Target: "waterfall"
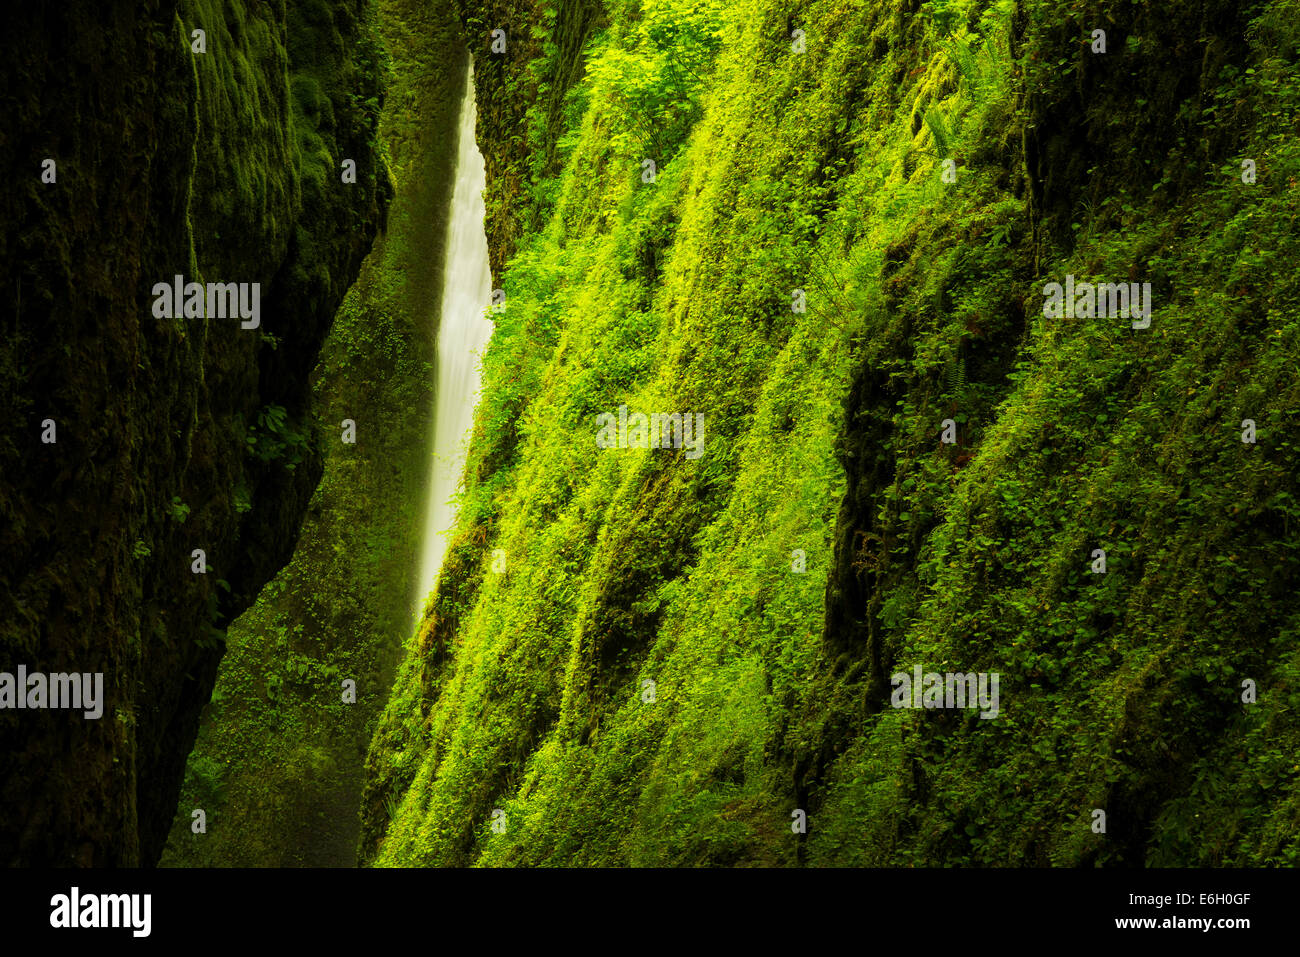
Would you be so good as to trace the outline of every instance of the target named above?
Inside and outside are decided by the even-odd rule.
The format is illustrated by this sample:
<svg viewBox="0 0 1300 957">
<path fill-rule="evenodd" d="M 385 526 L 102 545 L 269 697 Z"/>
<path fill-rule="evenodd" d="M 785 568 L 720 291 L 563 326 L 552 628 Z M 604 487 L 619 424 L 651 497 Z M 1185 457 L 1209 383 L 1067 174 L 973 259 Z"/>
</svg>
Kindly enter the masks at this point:
<svg viewBox="0 0 1300 957">
<path fill-rule="evenodd" d="M 491 297 L 491 280 L 484 224 L 485 165 L 475 140 L 476 111 L 471 61 L 460 111 L 455 179 L 447 230 L 437 354 L 435 407 L 428 446 L 431 450 L 421 562 L 417 585 L 415 614 L 418 620 L 428 594 L 432 591 L 457 517 L 451 502 L 464 467 L 466 444 L 479 394 L 479 357 L 490 336 L 493 324 L 484 316 Z"/>
</svg>

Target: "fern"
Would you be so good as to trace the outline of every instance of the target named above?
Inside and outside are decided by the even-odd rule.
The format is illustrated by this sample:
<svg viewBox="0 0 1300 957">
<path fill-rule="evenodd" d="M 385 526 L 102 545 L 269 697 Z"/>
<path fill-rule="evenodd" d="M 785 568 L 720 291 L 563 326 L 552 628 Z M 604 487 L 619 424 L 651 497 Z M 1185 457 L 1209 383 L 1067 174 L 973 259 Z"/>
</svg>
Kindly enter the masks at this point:
<svg viewBox="0 0 1300 957">
<path fill-rule="evenodd" d="M 966 366 L 964 357 L 957 356 L 948 361 L 944 368 L 944 379 L 946 388 L 949 393 L 957 398 L 964 394 L 966 386 Z"/>
<path fill-rule="evenodd" d="M 935 142 L 935 151 L 938 156 L 950 156 L 951 135 L 943 116 L 936 107 L 932 105 L 927 110 L 925 116 L 925 122 Z"/>
</svg>

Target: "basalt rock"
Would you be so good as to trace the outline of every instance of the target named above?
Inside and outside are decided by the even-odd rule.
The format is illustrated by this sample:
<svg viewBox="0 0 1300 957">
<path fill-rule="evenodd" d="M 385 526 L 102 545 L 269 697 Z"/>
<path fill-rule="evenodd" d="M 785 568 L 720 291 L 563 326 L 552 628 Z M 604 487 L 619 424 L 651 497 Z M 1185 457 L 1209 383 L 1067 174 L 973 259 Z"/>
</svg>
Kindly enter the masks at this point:
<svg viewBox="0 0 1300 957">
<path fill-rule="evenodd" d="M 99 721 L 62 711 L 0 711 L 0 863 L 11 865 L 149 866 L 156 862 L 173 814 L 182 770 L 222 655 L 224 630 L 289 556 L 322 465 L 308 406 L 308 381 L 332 317 L 377 232 L 392 188 L 374 151 L 380 59 L 365 0 L 127 2 L 71 0 L 61 4 L 11 3 L 0 29 L 0 94 L 6 119 L 0 132 L 0 213 L 6 222 L 0 266 L 5 315 L 0 355 L 0 669 L 103 672 L 106 702 Z M 199 282 L 260 283 L 261 327 L 244 330 L 237 319 L 154 318 L 149 290 L 177 274 Z M 356 160 L 356 184 L 342 183 L 340 163 Z M 42 441 L 46 419 L 55 422 L 55 442 Z M 195 549 L 204 551 L 205 574 L 196 573 Z"/>
</svg>

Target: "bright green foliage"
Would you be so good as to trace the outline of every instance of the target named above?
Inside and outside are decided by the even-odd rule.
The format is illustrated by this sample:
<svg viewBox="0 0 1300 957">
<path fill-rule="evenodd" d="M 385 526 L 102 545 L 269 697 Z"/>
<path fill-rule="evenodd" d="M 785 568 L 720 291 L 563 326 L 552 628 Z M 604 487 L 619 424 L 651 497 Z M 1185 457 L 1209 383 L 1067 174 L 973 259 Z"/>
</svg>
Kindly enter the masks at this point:
<svg viewBox="0 0 1300 957">
<path fill-rule="evenodd" d="M 1297 34 L 1285 3 L 1217 4 L 1225 37 L 1206 41 L 1191 13 L 1091 3 L 885 2 L 812 2 L 792 21 L 782 5 L 662 0 L 613 6 L 565 114 L 529 115 L 557 141 L 563 171 L 536 189 L 555 203 L 548 224 L 524 236 L 500 281 L 509 296 L 487 356 L 461 517 L 438 596 L 404 660 L 370 753 L 362 855 L 379 864 L 1295 864 L 1300 791 L 1294 543 L 1297 277 Z M 1001 715 L 891 709 L 890 674 L 925 669 L 1001 673 Z M 1153 283 L 1152 327 L 1137 331 L 1124 319 L 1044 319 L 1042 285 L 1075 278 Z M 705 454 L 596 448 L 596 416 L 618 408 L 705 414 Z M 1108 60 L 1088 49 L 1093 24 L 1110 29 Z M 1091 809 L 1108 810 L 1109 834 L 1091 833 Z M 1107 549 L 1108 573 L 1089 573 L 1092 548 Z M 1259 704 L 1241 704 L 1241 679 L 1258 682 Z M 1259 422 L 1257 445 L 1240 441 L 1242 418 Z M 1241 158 L 1257 160 L 1258 183 L 1241 182 Z M 958 423 L 957 445 L 938 442 L 945 418 Z M 791 833 L 795 809 L 809 812 L 808 835 Z M 806 32 L 806 52 L 791 50 L 790 24 Z M 642 159 L 656 161 L 657 180 L 642 182 Z M 491 571 L 493 549 L 505 550 L 506 571 Z"/>
</svg>

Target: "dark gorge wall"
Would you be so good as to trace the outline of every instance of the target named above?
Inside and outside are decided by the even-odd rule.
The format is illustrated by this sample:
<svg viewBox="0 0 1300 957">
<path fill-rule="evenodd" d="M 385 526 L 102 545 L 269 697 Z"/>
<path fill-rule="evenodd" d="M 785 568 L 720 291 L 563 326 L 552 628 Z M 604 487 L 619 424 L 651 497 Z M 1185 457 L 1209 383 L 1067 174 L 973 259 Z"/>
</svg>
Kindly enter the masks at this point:
<svg viewBox="0 0 1300 957">
<path fill-rule="evenodd" d="M 313 406 L 327 425 L 324 474 L 308 509 L 293 556 L 228 632 L 227 652 L 190 759 L 162 866 L 354 866 L 364 754 L 400 648 L 410 629 L 424 525 L 436 366 L 447 220 L 456 160 L 458 119 L 468 61 L 459 23 L 446 0 L 380 0 L 378 25 L 390 63 L 379 132 L 395 188 L 386 223 L 335 317 L 313 381 Z M 205 811 L 208 830 L 197 834 L 191 828 L 193 809 Z M 339 423 L 355 423 L 355 442 L 343 443 Z M 356 700 L 343 702 L 342 680 L 355 681 Z"/>
<path fill-rule="evenodd" d="M 0 712 L 0 860 L 7 864 L 130 865 L 155 863 L 172 818 L 184 763 L 221 659 L 225 629 L 290 555 L 321 468 L 320 444 L 308 408 L 308 381 L 333 315 L 369 248 L 392 189 L 375 153 L 380 59 L 367 2 L 80 2 L 7 4 L 0 27 L 0 163 L 7 186 L 0 201 L 7 226 L 0 261 L 5 316 L 0 345 L 0 477 L 0 671 L 104 672 L 104 712 L 99 721 L 60 711 Z M 157 319 L 152 312 L 152 285 L 180 274 L 193 281 L 261 283 L 260 329 L 241 329 L 239 319 Z M 206 551 L 207 574 L 191 572 L 193 549 Z M 356 184 L 340 181 L 344 159 L 356 160 Z M 55 183 L 40 181 L 45 158 L 56 161 Z M 204 30 L 205 52 L 192 52 L 193 30 Z M 46 419 L 55 422 L 55 443 L 41 442 Z"/>
</svg>

